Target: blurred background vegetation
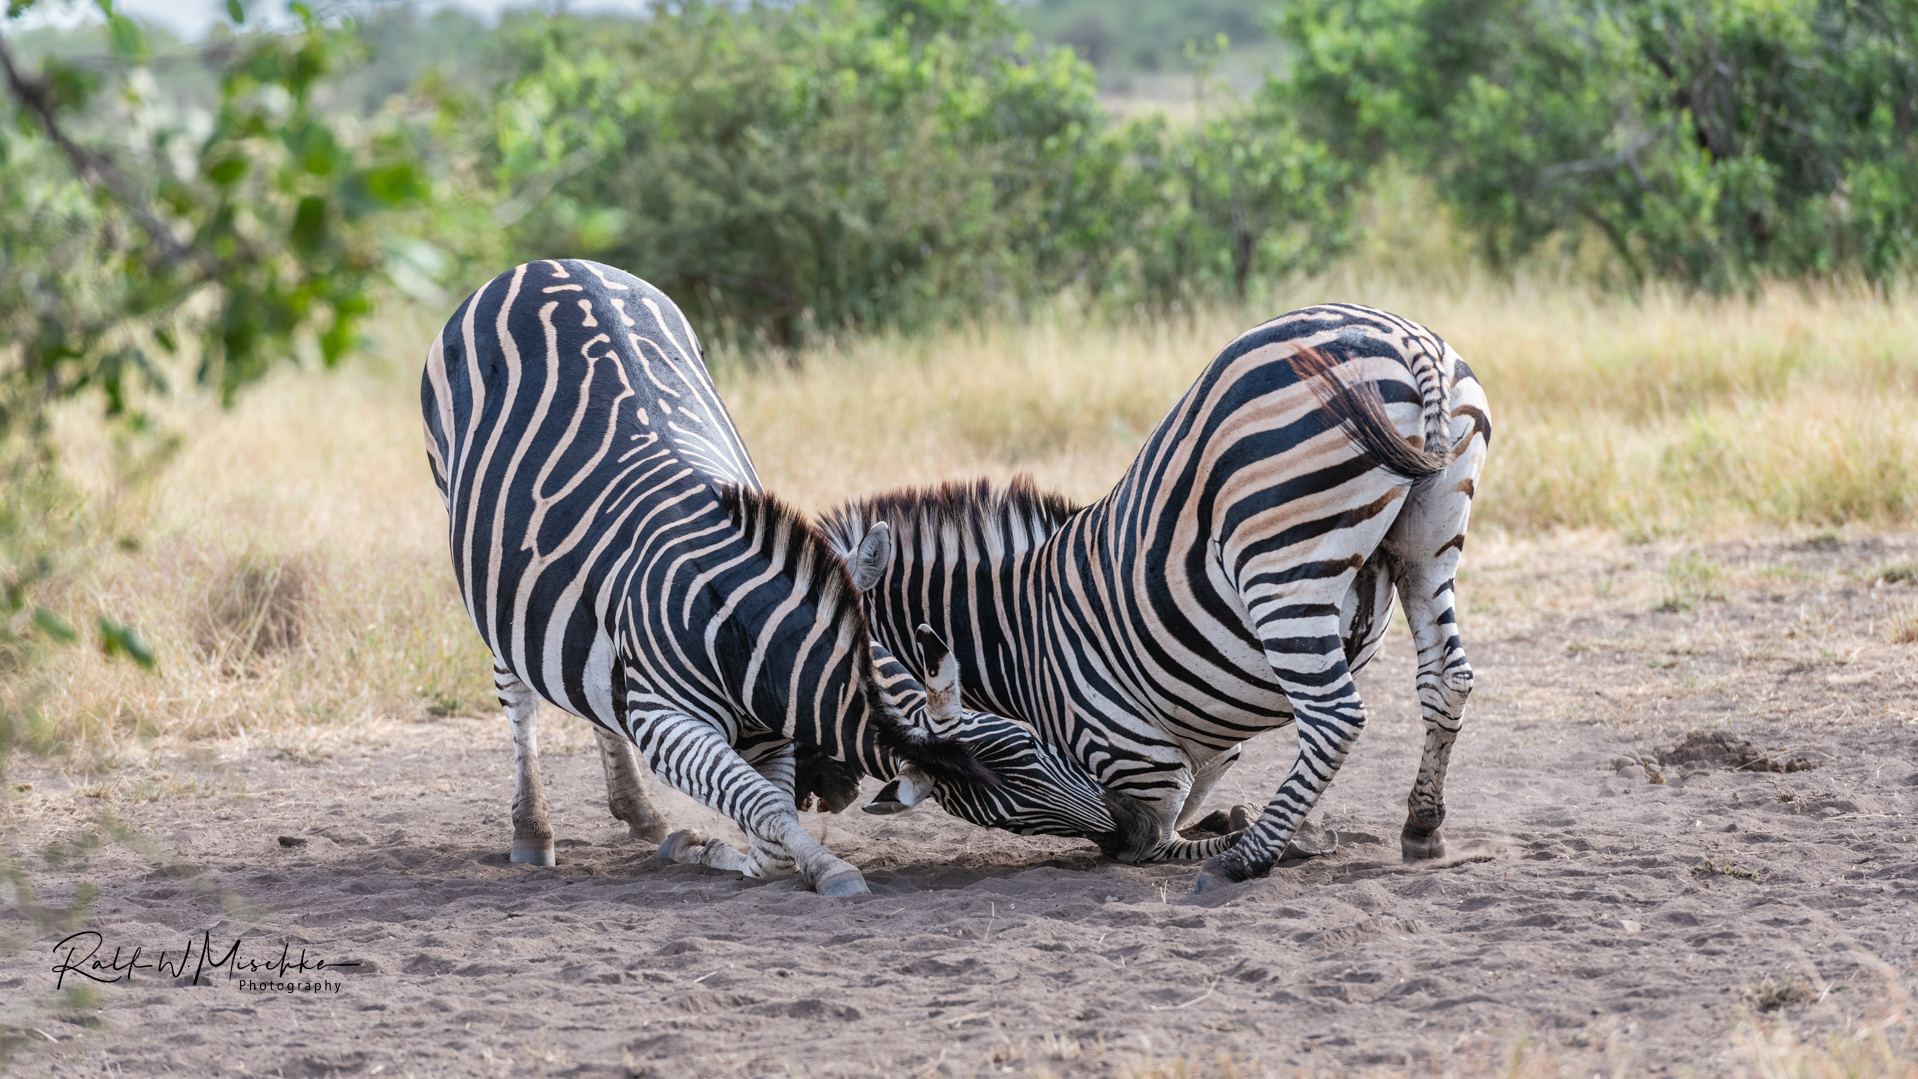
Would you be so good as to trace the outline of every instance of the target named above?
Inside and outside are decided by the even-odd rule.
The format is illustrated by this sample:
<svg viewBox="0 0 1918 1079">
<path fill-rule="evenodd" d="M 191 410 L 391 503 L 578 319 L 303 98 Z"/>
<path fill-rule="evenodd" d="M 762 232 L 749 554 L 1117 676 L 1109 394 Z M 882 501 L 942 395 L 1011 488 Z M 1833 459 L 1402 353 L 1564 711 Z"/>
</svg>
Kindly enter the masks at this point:
<svg viewBox="0 0 1918 1079">
<path fill-rule="evenodd" d="M 459 297 L 507 265 L 542 256 L 593 257 L 634 271 L 672 294 L 702 327 L 765 472 L 810 504 L 882 484 L 966 470 L 1033 469 L 1084 498 L 1098 495 L 1200 362 L 1238 327 L 1319 298 L 1374 302 L 1428 322 L 1474 359 L 1516 452 L 1493 460 L 1478 518 L 1505 530 L 1599 527 L 1645 536 L 1753 520 L 1771 526 L 1905 523 L 1918 508 L 1918 431 L 1895 405 L 1918 388 L 1910 282 L 1918 246 L 1918 0 L 855 0 L 663 4 L 631 16 L 514 10 L 496 20 L 397 5 L 227 4 L 223 21 L 191 41 L 114 8 L 13 0 L 0 31 L 8 122 L 0 130 L 0 750 L 145 730 L 165 711 L 205 734 L 244 730 L 248 715 L 464 708 L 489 696 L 440 568 L 432 505 L 368 477 L 406 468 L 408 386 L 423 341 Z M 251 427 L 219 412 L 276 370 L 326 369 L 359 353 L 359 380 L 253 394 Z M 130 664 L 195 669 L 218 683 L 143 690 L 116 673 Z M 86 639 L 85 659 L 48 665 L 49 646 Z M 74 696 L 75 663 L 90 664 L 96 688 Z"/>
</svg>

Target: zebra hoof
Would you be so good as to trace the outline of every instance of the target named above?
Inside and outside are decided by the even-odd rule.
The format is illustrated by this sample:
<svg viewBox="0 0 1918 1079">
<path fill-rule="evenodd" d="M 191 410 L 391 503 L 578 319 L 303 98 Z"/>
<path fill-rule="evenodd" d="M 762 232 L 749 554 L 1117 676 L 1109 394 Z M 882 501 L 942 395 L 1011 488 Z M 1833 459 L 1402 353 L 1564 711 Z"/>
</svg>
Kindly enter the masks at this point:
<svg viewBox="0 0 1918 1079">
<path fill-rule="evenodd" d="M 658 844 L 663 843 L 668 834 L 665 824 L 658 822 L 650 822 L 643 826 L 629 823 L 630 838 Z"/>
<path fill-rule="evenodd" d="M 901 783 L 897 778 L 889 783 L 868 803 L 862 807 L 865 813 L 877 815 L 890 815 L 904 812 L 912 808 L 911 804 L 902 800 L 900 796 Z"/>
<path fill-rule="evenodd" d="M 1338 834 L 1334 829 L 1309 821 L 1302 821 L 1295 831 L 1282 856 L 1283 860 L 1321 857 L 1335 853 L 1338 848 Z"/>
<path fill-rule="evenodd" d="M 706 836 L 691 830 L 680 830 L 669 835 L 661 842 L 655 854 L 656 859 L 678 862 L 686 862 L 691 851 L 704 847 L 708 841 Z"/>
<path fill-rule="evenodd" d="M 1232 807 L 1226 818 L 1227 827 L 1222 831 L 1226 833 L 1243 831 L 1256 823 L 1262 813 L 1262 807 L 1249 803 L 1242 803 Z"/>
<path fill-rule="evenodd" d="M 515 842 L 510 853 L 510 863 L 550 867 L 555 866 L 556 861 L 554 848 L 550 840 L 543 842 Z"/>
<path fill-rule="evenodd" d="M 1446 851 L 1446 845 L 1442 830 L 1435 828 L 1428 832 L 1422 831 L 1407 825 L 1402 832 L 1401 840 L 1402 854 L 1405 861 L 1431 860 L 1444 857 Z"/>
<path fill-rule="evenodd" d="M 1218 875 L 1207 869 L 1202 869 L 1195 883 L 1194 894 L 1200 894 L 1211 890 L 1215 891 L 1225 886 L 1239 882 L 1227 876 Z"/>
<path fill-rule="evenodd" d="M 869 889 L 861 873 L 856 869 L 849 868 L 828 875 L 818 881 L 815 889 L 818 894 L 831 897 L 844 897 L 869 893 Z"/>
</svg>

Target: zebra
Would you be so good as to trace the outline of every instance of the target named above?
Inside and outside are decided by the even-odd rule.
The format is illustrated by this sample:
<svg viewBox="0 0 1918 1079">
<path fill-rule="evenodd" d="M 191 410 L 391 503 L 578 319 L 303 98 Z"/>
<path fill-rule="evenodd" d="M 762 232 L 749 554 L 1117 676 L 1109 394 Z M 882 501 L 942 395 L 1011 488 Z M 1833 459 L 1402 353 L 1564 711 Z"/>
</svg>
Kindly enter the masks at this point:
<svg viewBox="0 0 1918 1079">
<path fill-rule="evenodd" d="M 514 733 L 513 861 L 552 865 L 553 839 L 539 773 L 536 717 L 541 699 L 595 724 L 614 813 L 667 858 L 762 876 L 796 873 L 823 895 L 867 892 L 861 873 L 804 832 L 797 805 L 817 801 L 839 809 L 851 800 L 859 773 L 905 780 L 974 822 L 1101 836 L 1115 827 L 1102 790 L 1085 772 L 1027 732 L 1024 746 L 1009 747 L 992 718 L 942 714 L 946 735 L 912 723 L 893 697 L 904 669 L 872 641 L 859 598 L 893 556 L 889 533 L 874 529 L 842 557 L 804 515 L 766 492 L 706 370 L 697 336 L 671 299 L 629 273 L 583 260 L 547 260 L 502 273 L 463 302 L 430 347 L 420 387 L 428 460 L 446 508 L 452 563 L 468 613 L 493 654 L 496 689 Z M 671 833 L 639 783 L 641 757 L 661 779 L 738 822 L 750 840 L 747 853 L 691 832 Z M 1004 775 L 989 769 L 956 736 L 985 736 Z"/>
<path fill-rule="evenodd" d="M 1329 784 L 1365 723 L 1353 676 L 1378 650 L 1395 598 L 1403 603 L 1418 653 L 1417 687 L 1426 739 L 1400 842 L 1408 860 L 1442 857 L 1445 771 L 1473 679 L 1453 613 L 1454 578 L 1491 429 L 1487 398 L 1463 359 L 1425 327 L 1362 305 L 1328 304 L 1295 311 L 1244 332 L 1216 356 L 1153 432 L 1115 489 L 1083 508 L 1020 477 L 1002 488 L 983 481 L 901 490 L 851 501 L 826 516 L 835 549 L 851 550 L 880 528 L 892 531 L 898 551 L 865 602 L 875 639 L 894 648 L 923 622 L 949 642 L 964 672 L 963 696 L 970 705 L 1031 724 L 1137 811 L 1117 856 L 1130 862 L 1204 857 L 1198 890 L 1266 875 Z M 1295 723 L 1297 757 L 1268 805 L 1199 817 L 1204 799 L 1253 735 Z M 1178 833 L 1193 824 L 1230 835 L 1195 841 Z"/>
</svg>

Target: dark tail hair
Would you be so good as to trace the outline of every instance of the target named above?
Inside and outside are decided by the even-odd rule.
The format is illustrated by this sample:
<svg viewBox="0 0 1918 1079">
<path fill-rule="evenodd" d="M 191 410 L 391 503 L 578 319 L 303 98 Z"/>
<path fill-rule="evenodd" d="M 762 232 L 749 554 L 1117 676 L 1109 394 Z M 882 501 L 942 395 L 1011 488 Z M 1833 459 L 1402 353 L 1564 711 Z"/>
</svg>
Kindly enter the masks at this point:
<svg viewBox="0 0 1918 1079">
<path fill-rule="evenodd" d="M 1437 473 L 1451 463 L 1452 453 L 1432 451 L 1401 436 L 1385 413 L 1383 397 L 1370 381 L 1352 382 L 1338 372 L 1339 361 L 1318 348 L 1298 348 L 1289 359 L 1298 380 L 1311 383 L 1325 408 L 1338 420 L 1341 428 L 1377 465 L 1408 480 L 1418 480 Z"/>
</svg>

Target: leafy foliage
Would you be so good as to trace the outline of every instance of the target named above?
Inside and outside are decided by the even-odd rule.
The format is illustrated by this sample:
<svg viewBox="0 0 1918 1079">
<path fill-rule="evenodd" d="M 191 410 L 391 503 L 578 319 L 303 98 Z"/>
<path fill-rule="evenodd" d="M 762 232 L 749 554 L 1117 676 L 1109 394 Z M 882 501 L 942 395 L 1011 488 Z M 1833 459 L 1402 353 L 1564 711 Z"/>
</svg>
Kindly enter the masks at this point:
<svg viewBox="0 0 1918 1079">
<path fill-rule="evenodd" d="M 1549 239 L 1593 228 L 1605 237 L 1634 278 L 1671 277 L 1716 288 L 1750 281 L 1757 275 L 1857 272 L 1879 281 L 1910 266 L 1918 248 L 1918 5 L 1906 0 L 1659 0 L 1619 5 L 1590 0 L 1303 0 L 1286 8 L 1279 28 L 1298 53 L 1287 78 L 1269 84 L 1265 99 L 1331 140 L 1350 161 L 1368 166 L 1394 154 L 1430 176 L 1494 261 L 1510 261 Z"/>
<path fill-rule="evenodd" d="M 634 270 L 693 308 L 703 322 L 761 328 L 778 344 L 794 343 L 815 327 L 931 319 L 958 307 L 1021 292 L 1057 266 L 1085 227 L 1071 181 L 1102 128 L 1089 71 L 1062 50 L 1028 58 L 997 47 L 1008 26 L 998 4 L 969 0 L 944 4 L 802 4 L 786 10 L 691 6 L 641 22 L 524 16 L 504 34 L 503 80 L 472 110 L 485 122 L 478 138 L 505 200 L 499 213 L 520 253 L 593 256 Z"/>
<path fill-rule="evenodd" d="M 451 128 L 468 132 L 502 197 L 498 215 L 520 257 L 566 254 L 600 258 L 633 270 L 689 305 L 704 325 L 759 334 L 782 346 L 840 326 L 920 325 L 1049 296 L 1068 284 L 1167 301 L 1225 280 L 1242 295 L 1255 271 L 1286 272 L 1324 249 L 1338 198 L 1328 179 L 1340 171 L 1322 147 L 1308 146 L 1282 117 L 1225 116 L 1190 132 L 1156 122 L 1118 127 L 1099 108 L 1092 69 L 1064 49 L 1033 50 L 1014 34 L 1006 8 L 992 0 L 821 1 L 778 9 L 691 5 L 641 21 L 524 16 L 504 31 L 498 81 L 486 95 L 450 95 L 442 104 Z"/>
<path fill-rule="evenodd" d="M 198 62 L 214 74 L 218 93 L 212 110 L 195 110 L 160 92 L 152 73 L 153 49 L 139 25 L 100 0 L 110 52 L 106 57 L 43 57 L 36 71 L 0 36 L 11 122 L 0 137 L 0 546 L 0 672 L 21 669 L 42 641 L 77 637 L 69 618 L 36 603 L 35 593 L 88 536 L 89 510 L 60 477 L 49 417 L 56 404 L 95 391 L 120 435 L 123 478 L 136 476 L 162 458 L 168 446 L 139 407 L 140 394 L 166 388 L 169 371 L 183 369 L 227 400 L 276 364 L 304 350 L 331 366 L 353 349 L 386 260 L 372 223 L 392 211 L 420 204 L 428 192 L 416 147 L 395 117 L 364 124 L 323 113 L 316 92 L 333 71 L 358 59 L 354 28 L 325 23 L 298 3 L 293 32 L 244 32 L 240 5 L 231 5 L 235 25 L 199 48 Z M 135 630 L 101 615 L 96 626 L 102 647 L 149 666 L 153 655 Z M 13 0 L 10 16 L 33 5 Z"/>
<path fill-rule="evenodd" d="M 1018 7 L 1019 19 L 1041 41 L 1068 45 L 1102 72 L 1156 72 L 1181 70 L 1185 65 L 1184 47 L 1188 41 L 1208 41 L 1223 33 L 1234 45 L 1259 44 L 1267 35 L 1268 12 L 1275 6 L 1265 0 L 1033 0 Z"/>
</svg>

